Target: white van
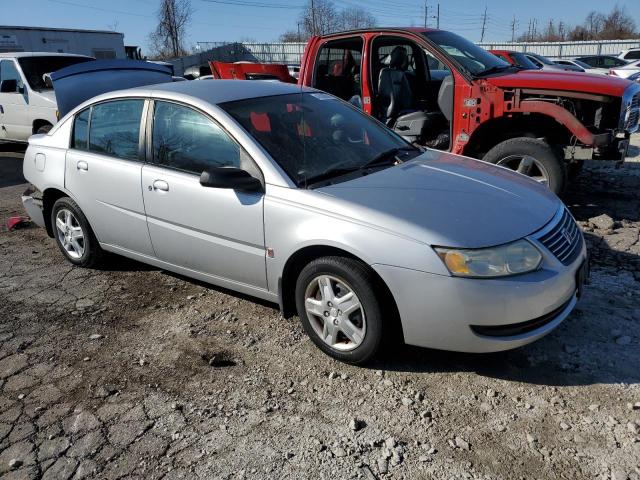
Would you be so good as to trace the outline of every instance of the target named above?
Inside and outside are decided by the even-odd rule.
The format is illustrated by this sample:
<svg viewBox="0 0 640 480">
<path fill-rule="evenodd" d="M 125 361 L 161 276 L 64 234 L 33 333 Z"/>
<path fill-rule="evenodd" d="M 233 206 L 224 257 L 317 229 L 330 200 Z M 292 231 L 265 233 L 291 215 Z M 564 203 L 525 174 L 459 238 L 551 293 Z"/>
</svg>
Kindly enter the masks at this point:
<svg viewBox="0 0 640 480">
<path fill-rule="evenodd" d="M 56 112 L 57 106 L 53 89 L 45 83 L 44 75 L 77 63 L 94 60 L 92 57 L 68 54 L 27 52 L 0 53 L 0 141 L 11 141 L 26 142 L 31 135 L 37 133 L 46 133 L 57 120 Z"/>
</svg>

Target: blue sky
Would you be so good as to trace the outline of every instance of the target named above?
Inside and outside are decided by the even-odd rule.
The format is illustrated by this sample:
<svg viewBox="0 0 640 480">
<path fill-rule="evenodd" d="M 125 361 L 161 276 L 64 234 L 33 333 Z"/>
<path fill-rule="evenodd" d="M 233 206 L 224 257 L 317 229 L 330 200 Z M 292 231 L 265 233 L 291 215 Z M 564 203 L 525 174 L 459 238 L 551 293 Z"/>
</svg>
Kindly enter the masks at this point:
<svg viewBox="0 0 640 480">
<path fill-rule="evenodd" d="M 517 23 L 516 32 L 526 31 L 529 20 L 536 17 L 539 25 L 547 25 L 550 18 L 570 24 L 581 23 L 590 10 L 608 11 L 616 4 L 625 7 L 640 25 L 640 1 L 572 0 L 489 0 L 484 1 L 440 0 L 441 28 L 454 31 L 474 41 L 480 41 L 482 14 L 486 4 L 488 15 L 485 37 L 488 41 L 511 40 L 511 22 L 515 14 Z M 125 34 L 125 44 L 140 45 L 146 51 L 148 34 L 153 30 L 156 23 L 155 14 L 159 0 L 18 0 L 9 8 L 3 8 L 2 24 L 13 25 L 102 29 L 115 29 Z M 279 34 L 288 29 L 295 29 L 300 9 L 306 0 L 261 0 L 257 3 L 279 6 L 287 4 L 288 8 L 267 8 L 247 7 L 201 0 L 191 0 L 195 12 L 188 36 L 189 45 L 199 41 L 214 41 L 254 39 L 260 41 L 277 40 Z M 399 26 L 423 24 L 424 0 L 334 0 L 336 7 L 361 6 L 369 9 L 376 17 L 379 25 Z M 435 15 L 437 0 L 428 0 L 429 15 Z M 429 18 L 429 26 L 435 26 L 435 19 Z"/>
</svg>

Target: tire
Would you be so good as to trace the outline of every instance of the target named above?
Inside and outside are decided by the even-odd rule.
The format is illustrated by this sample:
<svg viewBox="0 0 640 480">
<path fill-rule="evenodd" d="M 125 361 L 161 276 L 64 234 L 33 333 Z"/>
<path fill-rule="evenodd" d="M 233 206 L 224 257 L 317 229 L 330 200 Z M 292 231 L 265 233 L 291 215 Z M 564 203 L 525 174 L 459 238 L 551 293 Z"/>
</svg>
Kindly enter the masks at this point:
<svg viewBox="0 0 640 480">
<path fill-rule="evenodd" d="M 568 178 L 566 165 L 560 150 L 550 145 L 545 141 L 540 139 L 524 137 L 518 137 L 501 142 L 486 153 L 482 160 L 491 163 L 504 166 L 513 170 L 517 170 L 520 162 L 525 156 L 533 160 L 533 165 L 530 169 L 530 176 L 541 180 L 543 176 L 550 190 L 559 195 L 565 190 Z"/>
<path fill-rule="evenodd" d="M 48 124 L 45 124 L 38 128 L 37 132 L 35 133 L 40 134 L 46 134 L 52 129 L 52 125 Z"/>
<path fill-rule="evenodd" d="M 51 213 L 51 223 L 56 243 L 67 260 L 74 265 L 86 268 L 90 268 L 98 264 L 103 255 L 103 251 L 100 246 L 84 214 L 75 202 L 70 197 L 62 197 L 54 203 Z M 57 223 L 58 219 L 62 221 L 62 224 Z M 77 235 L 81 232 L 81 237 Z"/>
<path fill-rule="evenodd" d="M 377 279 L 371 270 L 361 262 L 350 258 L 335 256 L 329 256 L 314 260 L 303 269 L 297 279 L 295 295 L 297 311 L 304 329 L 313 342 L 324 352 L 335 359 L 352 364 L 363 364 L 370 360 L 379 352 L 386 329 L 383 320 L 383 310 L 376 292 Z M 336 295 L 330 307 L 321 291 L 319 279 L 329 279 L 333 291 Z M 313 307 L 324 311 L 322 315 L 315 315 L 309 312 L 306 306 L 307 298 L 313 301 Z M 355 302 L 361 306 L 347 314 L 339 309 L 352 306 Z M 322 337 L 323 328 L 338 330 L 335 336 L 328 330 L 326 342 Z M 350 297 L 348 303 L 341 299 L 348 295 L 347 289 L 355 295 Z M 350 331 L 351 339 L 347 337 L 346 331 Z M 331 339 L 336 339 L 332 346 Z"/>
</svg>

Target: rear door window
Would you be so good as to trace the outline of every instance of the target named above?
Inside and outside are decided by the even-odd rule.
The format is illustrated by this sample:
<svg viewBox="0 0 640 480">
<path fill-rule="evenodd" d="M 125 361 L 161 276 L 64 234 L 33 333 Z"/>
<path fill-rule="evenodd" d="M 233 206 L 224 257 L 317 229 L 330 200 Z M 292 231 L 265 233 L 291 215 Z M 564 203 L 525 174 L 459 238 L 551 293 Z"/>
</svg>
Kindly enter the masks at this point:
<svg viewBox="0 0 640 480">
<path fill-rule="evenodd" d="M 77 149 L 86 150 L 88 147 L 88 129 L 90 112 L 90 108 L 86 108 L 81 112 L 77 114 L 74 121 L 74 125 L 72 143 L 72 148 Z"/>
<path fill-rule="evenodd" d="M 361 95 L 361 66 L 363 42 L 360 37 L 349 38 L 326 42 L 320 49 L 316 60 L 314 80 L 313 86 L 352 103 L 358 104 L 358 99 Z"/>
<path fill-rule="evenodd" d="M 96 153 L 108 155 L 123 159 L 132 160 L 139 160 L 140 130 L 141 119 L 144 103 L 143 99 L 127 99 L 106 102 L 94 105 L 91 110 L 91 117 L 89 129 L 89 151 Z"/>
</svg>

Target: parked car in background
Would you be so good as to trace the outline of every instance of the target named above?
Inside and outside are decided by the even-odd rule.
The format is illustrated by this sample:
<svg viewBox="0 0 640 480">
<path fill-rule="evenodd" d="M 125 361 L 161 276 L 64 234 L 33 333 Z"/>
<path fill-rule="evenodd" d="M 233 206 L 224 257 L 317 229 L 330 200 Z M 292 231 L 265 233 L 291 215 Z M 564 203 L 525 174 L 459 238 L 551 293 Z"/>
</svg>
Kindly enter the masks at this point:
<svg viewBox="0 0 640 480">
<path fill-rule="evenodd" d="M 612 68 L 609 73 L 613 76 L 624 78 L 628 78 L 636 73 L 640 72 L 640 60 L 638 60 L 620 67 L 616 68 Z"/>
<path fill-rule="evenodd" d="M 493 54 L 499 58 L 506 61 L 511 64 L 519 67 L 526 70 L 537 70 L 541 68 L 532 62 L 523 52 L 519 52 L 507 50 L 489 50 L 489 52 Z"/>
<path fill-rule="evenodd" d="M 320 349 L 339 360 L 359 364 L 372 358 L 394 329 L 400 329 L 406 343 L 425 347 L 472 352 L 502 351 L 529 343 L 552 331 L 571 313 L 581 293 L 587 270 L 585 241 L 571 214 L 551 191 L 523 175 L 457 155 L 418 149 L 358 109 L 322 91 L 279 82 L 178 82 L 106 93 L 75 107 L 49 134 L 32 136 L 24 159 L 24 176 L 35 186 L 22 199 L 35 222 L 47 229 L 70 264 L 87 267 L 97 264 L 103 250 L 280 304 L 285 317 L 297 312 L 308 335 Z"/>
<path fill-rule="evenodd" d="M 574 65 L 562 65 L 555 62 L 544 56 L 537 54 L 527 52 L 525 54 L 527 58 L 541 70 L 550 71 L 563 71 L 580 72 L 584 72 L 584 69 Z"/>
<path fill-rule="evenodd" d="M 92 57 L 69 54 L 26 52 L 16 52 L 12 53 L 0 53 L 0 141 L 10 141 L 25 142 L 33 133 L 45 133 L 57 122 L 57 106 L 55 94 L 50 84 L 45 81 L 45 75 L 71 65 L 94 60 Z"/>
<path fill-rule="evenodd" d="M 637 72 L 637 73 L 630 75 L 632 76 L 627 77 L 628 79 L 629 80 L 635 82 L 640 83 L 640 72 Z"/>
<path fill-rule="evenodd" d="M 622 66 L 627 64 L 628 62 L 619 58 L 615 56 L 609 55 L 591 55 L 587 56 L 576 57 L 575 60 L 579 61 L 588 65 L 595 68 L 599 68 L 608 69 Z"/>
<path fill-rule="evenodd" d="M 630 62 L 628 61 L 640 60 L 640 48 L 630 48 L 632 49 L 627 49 L 622 51 L 619 55 L 618 58 Z"/>
<path fill-rule="evenodd" d="M 294 78 L 297 80 L 299 77 L 300 69 L 300 65 L 288 65 L 289 74 Z"/>
<path fill-rule="evenodd" d="M 477 158 L 515 170 L 534 178 L 559 194 L 563 191 L 570 177 L 578 173 L 583 160 L 592 159 L 624 160 L 631 132 L 638 131 L 638 117 L 626 115 L 628 107 L 640 97 L 637 85 L 621 79 L 555 70 L 551 72 L 523 70 L 493 55 L 464 38 L 447 31 L 418 28 L 373 28 L 312 37 L 306 45 L 298 84 L 320 89 L 358 106 L 412 143 Z M 218 78 L 243 78 L 242 74 L 260 72 L 259 64 L 248 66 L 240 74 L 234 64 L 213 62 Z M 275 65 L 263 65 L 282 81 L 292 81 L 285 64 L 278 73 Z"/>
<path fill-rule="evenodd" d="M 598 74 L 603 75 L 608 75 L 609 73 L 608 69 L 591 67 L 591 66 L 578 60 L 562 59 L 554 59 L 553 61 L 557 64 L 566 66 L 570 65 L 575 66 L 582 69 L 586 73 Z"/>
</svg>

